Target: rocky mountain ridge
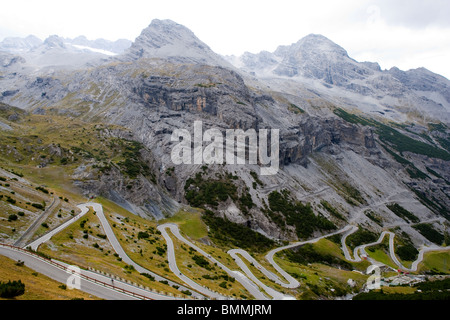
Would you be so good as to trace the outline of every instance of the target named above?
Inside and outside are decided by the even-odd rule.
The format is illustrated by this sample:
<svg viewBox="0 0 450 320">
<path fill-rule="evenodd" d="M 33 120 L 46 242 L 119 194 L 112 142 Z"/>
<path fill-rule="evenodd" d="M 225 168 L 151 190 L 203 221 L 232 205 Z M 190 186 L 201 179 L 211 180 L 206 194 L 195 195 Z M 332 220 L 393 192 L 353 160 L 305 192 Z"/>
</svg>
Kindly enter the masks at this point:
<svg viewBox="0 0 450 320">
<path fill-rule="evenodd" d="M 229 61 L 242 70 L 264 80 L 270 85 L 274 85 L 277 79 L 288 79 L 310 87 L 324 95 L 331 95 L 338 101 L 342 96 L 354 100 L 362 100 L 356 107 L 367 113 L 377 113 L 395 121 L 405 121 L 412 115 L 446 122 L 450 122 L 450 81 L 444 77 L 433 73 L 423 68 L 406 71 L 402 71 L 397 68 L 382 71 L 378 63 L 370 62 L 359 62 L 349 57 L 345 49 L 336 44 L 324 36 L 312 34 L 289 46 L 280 46 L 272 53 L 266 51 L 256 54 L 246 53 L 239 57 L 226 57 Z"/>
<path fill-rule="evenodd" d="M 6 38 L 0 43 L 0 53 L 4 56 L 10 55 L 17 56 L 21 56 L 23 67 L 30 69 L 52 70 L 56 69 L 70 69 L 84 67 L 101 62 L 112 56 L 118 55 L 122 53 L 130 47 L 132 41 L 121 39 L 114 42 L 102 39 L 90 40 L 83 36 L 72 39 L 61 37 L 57 35 L 51 35 L 43 41 L 35 36 L 30 36 L 23 38 L 16 37 Z"/>
</svg>

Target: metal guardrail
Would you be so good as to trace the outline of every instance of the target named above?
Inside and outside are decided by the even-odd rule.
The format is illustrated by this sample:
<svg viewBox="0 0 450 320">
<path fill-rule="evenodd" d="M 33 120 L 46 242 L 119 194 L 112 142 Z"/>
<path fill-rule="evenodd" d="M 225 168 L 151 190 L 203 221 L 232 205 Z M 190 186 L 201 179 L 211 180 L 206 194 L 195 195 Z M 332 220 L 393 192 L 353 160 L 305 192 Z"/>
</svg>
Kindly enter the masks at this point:
<svg viewBox="0 0 450 320">
<path fill-rule="evenodd" d="M 155 300 L 155 299 L 133 292 L 110 284 L 96 279 L 80 273 L 79 276 L 84 279 L 88 281 L 92 282 L 122 293 L 144 300 Z M 50 259 L 43 257 L 36 253 L 22 248 L 7 244 L 0 243 L 0 246 L 10 248 L 10 249 L 24 253 L 56 267 L 68 273 L 68 268 L 64 265 Z M 70 269 L 69 272 L 73 272 Z"/>
</svg>

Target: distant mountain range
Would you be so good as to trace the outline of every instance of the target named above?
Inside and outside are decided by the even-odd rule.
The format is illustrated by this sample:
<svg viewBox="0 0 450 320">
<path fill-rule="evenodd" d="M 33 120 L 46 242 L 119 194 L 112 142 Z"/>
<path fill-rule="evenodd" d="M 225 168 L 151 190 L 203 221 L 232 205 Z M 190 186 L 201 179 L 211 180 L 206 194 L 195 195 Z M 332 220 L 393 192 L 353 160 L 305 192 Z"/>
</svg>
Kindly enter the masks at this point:
<svg viewBox="0 0 450 320">
<path fill-rule="evenodd" d="M 31 35 L 24 38 L 16 37 L 6 37 L 0 44 L 0 51 L 4 51 L 12 53 L 23 53 L 29 51 L 34 50 L 43 45 L 50 46 L 58 46 L 62 47 L 71 46 L 75 46 L 84 47 L 93 51 L 97 50 L 101 50 L 109 54 L 121 54 L 132 45 L 132 41 L 124 39 L 120 39 L 113 42 L 105 39 L 88 40 L 85 36 L 80 36 L 73 39 L 64 38 L 54 35 L 49 37 L 43 41 L 35 36 Z"/>
<path fill-rule="evenodd" d="M 15 55 L 19 55 L 25 59 L 27 65 L 35 68 L 56 67 L 80 67 L 89 63 L 95 63 L 107 57 L 117 55 L 122 53 L 129 48 L 132 42 L 128 40 L 122 39 L 113 42 L 104 39 L 90 40 L 83 36 L 80 36 L 74 39 L 63 38 L 56 35 L 50 36 L 43 41 L 31 35 L 25 38 L 5 38 L 0 44 L 0 52 L 5 52 Z"/>
<path fill-rule="evenodd" d="M 450 84 L 449 80 L 424 68 L 402 71 L 395 67 L 389 70 L 382 70 L 377 62 L 359 62 L 349 57 L 347 51 L 324 36 L 312 34 L 289 46 L 280 46 L 272 53 L 264 51 L 257 54 L 246 53 L 239 57 L 232 56 L 226 57 L 229 61 L 242 70 L 267 81 L 271 79 L 286 79 L 312 86 L 316 90 L 333 95 L 336 99 L 345 98 L 356 101 L 357 107 L 366 112 L 374 112 L 385 115 L 389 118 L 403 121 L 407 119 L 404 112 L 401 116 L 398 111 L 408 112 L 412 111 L 441 120 L 450 121 Z"/>
</svg>

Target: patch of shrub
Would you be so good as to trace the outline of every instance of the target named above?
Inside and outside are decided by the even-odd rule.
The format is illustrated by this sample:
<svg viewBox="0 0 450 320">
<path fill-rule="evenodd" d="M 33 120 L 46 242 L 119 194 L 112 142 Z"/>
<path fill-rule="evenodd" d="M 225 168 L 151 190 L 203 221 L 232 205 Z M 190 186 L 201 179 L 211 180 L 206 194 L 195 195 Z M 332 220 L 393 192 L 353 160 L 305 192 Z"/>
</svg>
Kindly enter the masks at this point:
<svg viewBox="0 0 450 320">
<path fill-rule="evenodd" d="M 353 249 L 359 245 L 371 243 L 376 241 L 378 237 L 375 233 L 371 232 L 371 231 L 360 228 L 359 229 L 359 230 L 352 234 L 347 237 L 346 242 L 352 250 Z"/>
<path fill-rule="evenodd" d="M 286 255 L 289 260 L 293 262 L 305 265 L 309 263 L 320 263 L 332 266 L 338 266 L 348 270 L 352 270 L 352 265 L 349 263 L 330 254 L 326 253 L 321 253 L 316 250 L 315 249 L 313 244 L 306 244 L 298 248 L 286 251 Z"/>
<path fill-rule="evenodd" d="M 270 193 L 268 198 L 270 210 L 273 214 L 275 212 L 285 217 L 285 223 L 291 226 L 295 226 L 297 235 L 300 238 L 307 238 L 311 236 L 315 230 L 333 230 L 337 228 L 333 223 L 321 215 L 315 215 L 309 203 L 305 205 L 300 202 L 291 199 L 289 191 L 283 190 L 281 193 L 277 191 Z"/>
<path fill-rule="evenodd" d="M 434 229 L 430 224 L 419 224 L 412 227 L 419 231 L 422 235 L 430 241 L 440 245 L 444 242 L 445 238 L 445 236 L 439 232 Z"/>
<path fill-rule="evenodd" d="M 8 282 L 0 282 L 0 297 L 5 298 L 13 298 L 24 294 L 25 292 L 25 284 L 20 281 L 22 280 L 14 281 L 9 280 Z"/>
<path fill-rule="evenodd" d="M 43 187 L 39 186 L 35 188 L 35 189 L 40 191 L 46 194 L 49 194 L 49 190 L 48 190 Z"/>
<path fill-rule="evenodd" d="M 203 180 L 201 173 L 197 173 L 195 179 L 189 178 L 185 185 L 185 197 L 191 206 L 196 207 L 203 207 L 208 204 L 211 207 L 216 208 L 220 202 L 226 201 L 229 197 L 233 200 L 237 200 L 238 198 L 236 186 L 229 180 Z"/>
<path fill-rule="evenodd" d="M 45 210 L 45 206 L 43 204 L 37 203 L 32 203 L 31 205 L 36 208 L 41 210 Z"/>
<path fill-rule="evenodd" d="M 255 182 L 256 183 L 261 186 L 264 186 L 264 184 L 259 178 L 257 173 L 253 171 L 251 171 L 250 174 L 253 178 Z"/>
<path fill-rule="evenodd" d="M 398 204 L 397 203 L 393 203 L 385 206 L 392 211 L 395 214 L 401 218 L 409 222 L 416 223 L 420 221 L 421 220 L 409 211 L 404 208 Z"/>
<path fill-rule="evenodd" d="M 257 252 L 266 251 L 274 246 L 274 241 L 251 229 L 246 226 L 232 222 L 225 218 L 216 217 L 212 211 L 206 210 L 201 219 L 209 226 L 209 235 L 218 242 L 224 245 L 230 245 L 245 249 L 248 249 Z"/>
<path fill-rule="evenodd" d="M 337 209 L 336 209 L 330 205 L 327 201 L 323 200 L 320 201 L 322 202 L 320 202 L 325 209 L 332 215 L 339 219 L 344 220 L 346 220 L 344 216 L 337 211 Z"/>
<path fill-rule="evenodd" d="M 83 228 L 84 228 L 87 221 L 86 219 L 82 220 L 80 223 L 80 227 Z"/>
<path fill-rule="evenodd" d="M 207 269 L 207 270 L 211 270 L 212 268 L 210 264 L 203 256 L 199 255 L 195 255 L 192 257 L 195 263 L 201 267 Z"/>
<path fill-rule="evenodd" d="M 180 292 L 185 295 L 189 296 L 193 295 L 191 294 L 193 293 L 188 290 L 184 290 Z"/>
<path fill-rule="evenodd" d="M 163 256 L 166 251 L 166 249 L 162 248 L 158 246 L 157 245 L 156 250 L 158 255 Z"/>
<path fill-rule="evenodd" d="M 12 204 L 15 205 L 16 204 L 16 200 L 8 196 L 6 196 L 7 199 L 6 200 L 7 202 Z"/>
<path fill-rule="evenodd" d="M 141 275 L 147 278 L 151 281 L 155 281 L 155 277 L 147 273 L 141 273 Z"/>
<path fill-rule="evenodd" d="M 138 237 L 139 241 L 141 239 L 148 239 L 150 237 L 148 233 L 146 232 L 140 232 L 138 233 Z"/>
<path fill-rule="evenodd" d="M 412 244 L 408 243 L 408 244 L 401 246 L 396 247 L 395 252 L 401 260 L 408 261 L 414 261 L 416 258 L 419 252 Z"/>
</svg>

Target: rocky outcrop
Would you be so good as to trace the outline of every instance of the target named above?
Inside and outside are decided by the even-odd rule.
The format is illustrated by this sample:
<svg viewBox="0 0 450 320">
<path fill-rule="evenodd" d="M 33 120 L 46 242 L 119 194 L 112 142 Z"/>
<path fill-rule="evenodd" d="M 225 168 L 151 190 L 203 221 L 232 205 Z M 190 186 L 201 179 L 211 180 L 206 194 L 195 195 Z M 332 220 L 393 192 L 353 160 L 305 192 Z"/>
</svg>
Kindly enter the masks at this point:
<svg viewBox="0 0 450 320">
<path fill-rule="evenodd" d="M 1 67 L 6 69 L 19 64 L 23 64 L 26 62 L 24 58 L 20 56 L 7 53 L 0 52 L 0 65 Z"/>
<path fill-rule="evenodd" d="M 331 147 L 345 148 L 349 148 L 354 150 L 361 154 L 369 153 L 368 149 L 376 148 L 375 138 L 371 129 L 363 129 L 355 125 L 349 124 L 339 119 L 325 119 L 306 117 L 297 128 L 293 129 L 286 133 L 283 132 L 281 136 L 280 157 L 280 163 L 287 165 L 294 163 L 306 166 L 308 162 L 308 156 L 315 152 L 326 152 L 331 150 L 336 151 Z"/>
</svg>

